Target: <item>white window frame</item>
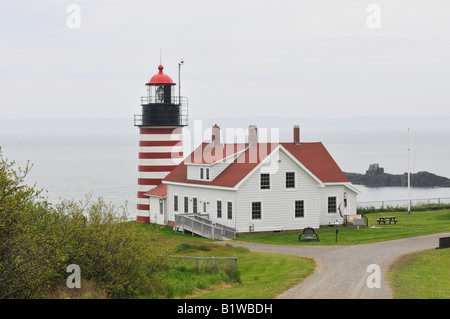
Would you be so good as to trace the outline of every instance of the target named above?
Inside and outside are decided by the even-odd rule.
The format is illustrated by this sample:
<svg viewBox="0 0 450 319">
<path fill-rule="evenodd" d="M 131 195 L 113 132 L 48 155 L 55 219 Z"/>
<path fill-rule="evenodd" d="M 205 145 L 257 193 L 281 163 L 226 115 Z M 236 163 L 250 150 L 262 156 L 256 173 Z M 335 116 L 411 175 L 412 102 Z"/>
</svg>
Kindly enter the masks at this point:
<svg viewBox="0 0 450 319">
<path fill-rule="evenodd" d="M 233 220 L 234 210 L 233 206 L 234 206 L 232 201 L 227 201 L 227 220 Z M 229 210 L 229 204 L 231 204 L 231 217 L 230 219 Z"/>
<path fill-rule="evenodd" d="M 258 201 L 251 201 L 250 204 L 250 219 L 253 221 L 262 221 L 263 219 L 263 202 L 260 200 L 256 200 Z M 253 203 L 259 203 L 260 205 L 260 218 L 253 218 Z"/>
<path fill-rule="evenodd" d="M 222 219 L 223 217 L 223 200 L 219 199 L 217 199 L 216 202 L 216 218 L 218 218 Z M 218 204 L 220 201 L 220 218 L 218 215 L 218 206 L 219 208 Z"/>
<path fill-rule="evenodd" d="M 178 194 L 173 194 L 173 199 L 174 203 L 173 204 L 174 212 L 179 212 L 179 198 Z M 175 199 L 176 196 L 176 201 Z"/>
<path fill-rule="evenodd" d="M 183 199 L 183 209 L 184 213 L 189 213 L 189 198 L 188 196 L 184 196 Z"/>
<path fill-rule="evenodd" d="M 285 171 L 284 178 L 284 186 L 285 190 L 290 191 L 295 191 L 297 188 L 297 176 L 296 171 Z M 289 173 L 293 173 L 294 175 L 294 187 L 287 187 L 287 174 Z"/>
<path fill-rule="evenodd" d="M 260 172 L 259 179 L 259 190 L 262 191 L 270 191 L 271 189 L 271 174 L 266 172 Z M 262 188 L 262 175 L 264 174 L 269 176 L 269 180 L 268 178 L 269 183 L 268 188 Z"/>
<path fill-rule="evenodd" d="M 305 205 L 305 200 L 303 199 L 296 199 L 293 201 L 294 211 L 294 218 L 297 219 L 305 218 L 305 210 L 306 212 Z M 303 216 L 296 216 L 296 202 L 298 201 L 302 201 L 303 203 Z"/>
<path fill-rule="evenodd" d="M 327 214 L 337 214 L 338 212 L 338 196 L 336 195 L 329 195 L 328 197 L 327 195 L 327 200 L 326 204 L 327 210 Z M 334 212 L 330 212 L 329 209 L 329 199 L 331 198 L 335 198 L 336 203 L 335 204 L 335 210 Z"/>
<path fill-rule="evenodd" d="M 198 214 L 198 204 L 199 202 L 197 197 L 192 197 L 192 210 L 193 214 Z M 195 207 L 194 205 L 195 202 Z"/>
</svg>

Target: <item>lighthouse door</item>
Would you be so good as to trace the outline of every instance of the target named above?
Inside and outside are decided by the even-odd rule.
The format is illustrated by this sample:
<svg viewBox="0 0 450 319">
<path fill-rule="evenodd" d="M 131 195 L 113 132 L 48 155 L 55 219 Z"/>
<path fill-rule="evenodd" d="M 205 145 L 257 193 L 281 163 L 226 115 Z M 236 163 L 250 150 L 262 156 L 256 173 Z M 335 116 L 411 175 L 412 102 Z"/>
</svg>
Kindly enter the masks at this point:
<svg viewBox="0 0 450 319">
<path fill-rule="evenodd" d="M 164 225 L 165 221 L 165 202 L 163 198 L 159 198 L 159 205 L 157 211 L 156 218 L 155 222 L 158 224 Z"/>
</svg>

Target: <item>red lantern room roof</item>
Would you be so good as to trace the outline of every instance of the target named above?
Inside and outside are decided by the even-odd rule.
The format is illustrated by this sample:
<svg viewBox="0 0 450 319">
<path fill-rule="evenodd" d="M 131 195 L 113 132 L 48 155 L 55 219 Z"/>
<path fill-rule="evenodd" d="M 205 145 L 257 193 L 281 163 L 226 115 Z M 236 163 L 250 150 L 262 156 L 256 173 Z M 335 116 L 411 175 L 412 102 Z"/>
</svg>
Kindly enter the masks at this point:
<svg viewBox="0 0 450 319">
<path fill-rule="evenodd" d="M 159 73 L 155 74 L 146 85 L 176 85 L 169 76 L 163 73 L 163 66 L 161 65 L 158 66 Z"/>
</svg>

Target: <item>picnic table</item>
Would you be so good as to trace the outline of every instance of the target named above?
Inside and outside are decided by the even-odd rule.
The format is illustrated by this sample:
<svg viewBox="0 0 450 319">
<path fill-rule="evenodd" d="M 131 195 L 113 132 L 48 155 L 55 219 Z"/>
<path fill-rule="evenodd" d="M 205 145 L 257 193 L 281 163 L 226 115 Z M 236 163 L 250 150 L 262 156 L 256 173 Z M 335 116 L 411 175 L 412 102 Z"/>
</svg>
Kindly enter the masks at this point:
<svg viewBox="0 0 450 319">
<path fill-rule="evenodd" d="M 386 222 L 389 222 L 390 225 L 392 222 L 396 224 L 398 221 L 395 216 L 386 216 L 384 217 L 379 217 L 377 220 L 378 224 L 382 224 L 380 223 L 386 224 Z"/>
</svg>

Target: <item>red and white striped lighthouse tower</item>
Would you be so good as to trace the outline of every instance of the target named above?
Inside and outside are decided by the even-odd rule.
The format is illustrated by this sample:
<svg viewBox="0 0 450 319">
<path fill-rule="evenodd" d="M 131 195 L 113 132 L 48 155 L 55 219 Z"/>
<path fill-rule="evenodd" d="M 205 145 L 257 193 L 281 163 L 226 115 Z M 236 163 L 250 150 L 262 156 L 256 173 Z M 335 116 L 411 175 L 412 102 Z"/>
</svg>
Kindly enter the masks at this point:
<svg viewBox="0 0 450 319">
<path fill-rule="evenodd" d="M 187 107 L 188 105 L 186 97 L 176 96 L 174 90 L 175 84 L 169 76 L 163 73 L 163 65 L 158 65 L 159 72 L 152 77 L 149 82 L 145 84 L 147 88 L 147 95 L 141 98 L 142 113 L 134 116 L 134 125 L 138 127 L 140 132 L 139 148 L 138 184 L 137 222 L 150 223 L 150 212 L 149 197 L 143 194 L 161 184 L 163 178 L 183 160 L 183 142 L 182 128 L 187 125 Z"/>
</svg>

